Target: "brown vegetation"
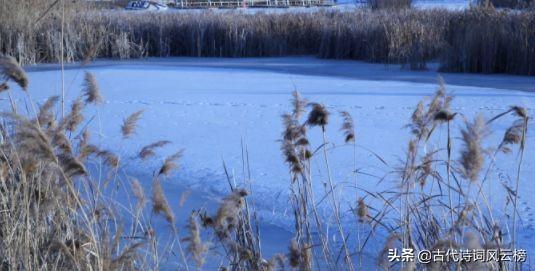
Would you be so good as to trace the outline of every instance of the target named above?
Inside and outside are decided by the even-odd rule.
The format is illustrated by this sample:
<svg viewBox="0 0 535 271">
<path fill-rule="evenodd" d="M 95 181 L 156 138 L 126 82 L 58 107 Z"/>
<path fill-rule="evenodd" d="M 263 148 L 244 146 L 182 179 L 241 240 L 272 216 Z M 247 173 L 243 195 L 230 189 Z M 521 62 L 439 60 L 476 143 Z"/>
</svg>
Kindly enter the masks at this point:
<svg viewBox="0 0 535 271">
<path fill-rule="evenodd" d="M 457 72 L 535 74 L 535 16 L 533 10 L 515 11 L 476 7 L 461 11 L 434 10 L 392 9 L 374 11 L 363 9 L 350 12 L 321 11 L 312 13 L 250 14 L 223 12 L 180 13 L 176 12 L 154 13 L 137 13 L 91 10 L 80 12 L 81 6 L 67 5 L 64 18 L 55 5 L 49 12 L 46 5 L 23 5 L 18 1 L 11 1 L 5 4 L 10 8 L 0 10 L 0 52 L 14 56 L 23 63 L 57 62 L 61 60 L 61 32 L 63 19 L 64 60 L 68 62 L 80 60 L 85 61 L 95 58 L 125 58 L 182 56 L 209 57 L 252 57 L 302 55 L 314 55 L 324 58 L 364 60 L 374 62 L 407 64 L 412 69 L 424 69 L 428 61 L 439 60 L 444 71 Z"/>
<path fill-rule="evenodd" d="M 11 93 L 12 89 L 24 91 L 31 107 L 35 107 L 31 99 L 31 85 L 24 71 L 14 58 L 2 57 L 0 61 L 1 86 L 11 100 L 12 109 L 2 111 L 0 155 L 0 259 L 3 270 L 140 270 L 159 269 L 161 261 L 169 256 L 185 270 L 195 266 L 199 269 L 210 263 L 210 256 L 221 256 L 221 267 L 232 270 L 279 270 L 287 267 L 302 270 L 359 270 L 357 258 L 363 254 L 373 235 L 386 232 L 385 246 L 377 257 L 380 268 L 391 268 L 384 258 L 390 248 L 439 249 L 458 248 L 515 249 L 517 244 L 518 191 L 521 186 L 520 170 L 526 145 L 526 135 L 530 118 L 525 108 L 514 106 L 488 120 L 478 117 L 473 122 L 461 118 L 449 107 L 453 97 L 448 94 L 442 80 L 434 96 L 417 104 L 408 126 L 412 134 L 401 167 L 393 167 L 380 181 L 388 176 L 396 185 L 385 191 L 368 191 L 359 189 L 356 181 L 357 167 L 351 169 L 355 185 L 356 196 L 349 211 L 342 209 L 339 194 L 341 180 L 332 178 L 331 170 L 345 170 L 330 167 L 326 125 L 336 116 L 324 105 L 307 101 L 294 91 L 290 111 L 282 116 L 281 150 L 288 167 L 289 200 L 293 217 L 295 238 L 288 240 L 290 250 L 264 259 L 255 206 L 247 198 L 255 192 L 234 186 L 229 176 L 229 195 L 223 198 L 216 211 L 194 210 L 190 217 L 177 217 L 160 182 L 178 168 L 181 151 L 167 157 L 152 175 L 150 206 L 142 185 L 135 179 L 127 178 L 126 188 L 138 202 L 131 209 L 121 210 L 118 203 L 106 194 L 106 185 L 122 175 L 121 158 L 90 143 L 90 135 L 84 125 L 84 108 L 99 105 L 100 90 L 96 78 L 86 74 L 82 95 L 72 103 L 70 111 L 62 119 L 54 113 L 59 97 L 51 97 L 35 111 L 17 112 Z M 504 203 L 505 216 L 497 216 L 489 204 L 487 191 L 484 187 L 498 155 L 518 152 L 517 170 L 513 185 L 504 184 L 501 191 L 509 200 Z M 428 266 L 431 270 L 460 267 L 469 270 L 480 268 L 493 270 L 511 268 L 513 264 L 497 261 L 486 263 L 433 263 Z M 494 122 L 504 121 L 506 115 L 512 122 L 504 132 L 503 140 L 493 148 L 485 147 L 485 138 Z M 354 120 L 348 112 L 341 112 L 343 143 L 356 148 Z M 160 214 L 170 226 L 170 241 L 163 247 L 151 221 Z M 447 140 L 442 148 L 430 150 L 428 144 L 442 125 L 447 125 Z M 126 119 L 121 129 L 125 137 L 133 136 L 140 116 L 139 111 Z M 170 144 L 164 140 L 142 147 L 138 157 L 144 160 L 155 156 L 155 150 Z M 313 147 L 308 137 L 308 129 L 321 129 L 322 143 Z M 450 126 L 464 121 L 465 128 L 460 131 L 462 139 L 451 137 Z M 358 226 L 358 235 L 341 218 L 348 212 Z M 104 173 L 104 181 L 92 175 L 89 166 L 96 163 Z M 178 221 L 189 221 L 187 237 L 179 235 Z M 457 160 L 451 149 L 453 140 L 463 146 Z M 315 179 L 317 168 L 325 169 L 324 183 Z M 319 207 L 327 209 L 333 217 L 327 219 L 319 211 Z M 502 235 L 507 228 L 511 231 L 510 237 Z M 317 194 L 318 188 L 324 188 L 324 193 Z M 405 265 L 409 270 L 415 266 Z"/>
<path fill-rule="evenodd" d="M 478 0 L 477 3 L 482 6 L 488 7 L 490 6 L 498 8 L 511 8 L 515 9 L 530 8 L 534 8 L 535 6 L 535 1 L 531 0 Z"/>
<path fill-rule="evenodd" d="M 391 9 L 389 10 L 396 9 L 405 9 L 410 8 L 412 4 L 412 0 L 369 0 L 367 2 L 370 7 L 371 8 L 375 10 L 378 9 Z"/>
</svg>

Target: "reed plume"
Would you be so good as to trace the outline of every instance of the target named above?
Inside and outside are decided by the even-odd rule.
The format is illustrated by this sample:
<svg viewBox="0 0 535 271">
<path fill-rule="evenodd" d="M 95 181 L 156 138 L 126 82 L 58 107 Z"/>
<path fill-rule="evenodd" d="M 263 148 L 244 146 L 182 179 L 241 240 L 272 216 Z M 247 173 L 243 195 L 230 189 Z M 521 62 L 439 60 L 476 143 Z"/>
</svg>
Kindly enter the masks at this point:
<svg viewBox="0 0 535 271">
<path fill-rule="evenodd" d="M 292 91 L 292 97 L 291 101 L 293 108 L 292 114 L 295 119 L 299 119 L 301 116 L 301 114 L 305 111 L 305 107 L 307 103 L 306 99 L 303 99 L 298 91 L 294 91 L 293 93 Z"/>
<path fill-rule="evenodd" d="M 89 144 L 83 144 L 85 145 L 81 145 L 80 148 L 78 158 L 83 161 L 84 161 L 91 155 L 95 155 L 100 156 L 98 155 L 100 151 L 95 145 Z M 102 158 L 105 155 L 101 155 Z M 118 165 L 118 161 L 117 159 L 117 163 Z"/>
<path fill-rule="evenodd" d="M 12 121 L 15 131 L 13 139 L 20 153 L 31 155 L 29 158 L 52 162 L 57 164 L 58 160 L 50 139 L 36 124 L 25 119 L 19 116 L 9 114 L 5 117 L 9 117 L 8 121 Z"/>
<path fill-rule="evenodd" d="M 289 256 L 288 254 L 289 263 L 291 267 L 296 268 L 299 266 L 300 262 L 301 255 L 301 251 L 299 247 L 299 245 L 295 238 L 293 240 L 292 238 L 289 248 Z"/>
<path fill-rule="evenodd" d="M 510 149 L 506 146 L 509 145 L 514 145 L 521 144 L 522 142 L 524 127 L 524 121 L 522 120 L 516 120 L 505 132 L 501 143 L 499 149 L 504 152 L 506 153 L 510 152 Z"/>
<path fill-rule="evenodd" d="M 64 132 L 58 129 L 49 132 L 51 135 L 51 144 L 56 147 L 59 151 L 61 153 L 70 155 L 73 151 L 73 147 L 72 147 L 70 139 L 66 136 Z"/>
<path fill-rule="evenodd" d="M 164 161 L 163 165 L 160 168 L 158 175 L 169 175 L 171 171 L 177 168 L 178 168 L 177 161 L 181 158 L 183 154 L 183 150 L 181 150 L 176 153 L 172 155 L 167 157 Z"/>
<path fill-rule="evenodd" d="M 517 116 L 523 119 L 527 119 L 528 118 L 528 114 L 526 108 L 519 106 L 512 106 L 511 109 Z"/>
<path fill-rule="evenodd" d="M 243 189 L 235 189 L 231 194 L 224 198 L 219 207 L 216 215 L 214 221 L 213 219 L 215 229 L 217 230 L 219 234 L 227 235 L 229 231 L 230 231 L 236 228 L 238 221 L 238 216 L 241 211 L 245 206 L 245 198 L 248 194 L 247 190 Z"/>
<path fill-rule="evenodd" d="M 328 124 L 329 117 L 329 113 L 325 107 L 324 105 L 317 103 L 311 103 L 308 105 L 312 106 L 312 109 L 308 115 L 307 124 L 311 126 L 320 126 L 324 129 L 324 126 Z"/>
<path fill-rule="evenodd" d="M 410 126 L 413 134 L 421 138 L 422 137 L 428 133 L 427 128 L 425 124 L 425 106 L 423 101 L 420 101 L 417 105 L 411 117 L 411 122 Z"/>
<path fill-rule="evenodd" d="M 208 244 L 203 243 L 201 239 L 199 220 L 198 222 L 198 216 L 196 212 L 192 212 L 189 218 L 188 231 L 189 229 L 189 236 L 185 239 L 188 243 L 187 250 L 194 260 L 196 264 L 199 269 L 204 265 L 205 261 L 205 255 L 208 250 Z"/>
<path fill-rule="evenodd" d="M 185 204 L 191 193 L 191 190 L 186 190 L 188 191 L 184 191 L 181 195 L 179 199 L 179 204 L 177 205 L 181 208 L 184 207 Z"/>
<path fill-rule="evenodd" d="M 96 105 L 102 103 L 103 101 L 98 83 L 94 74 L 90 72 L 86 72 L 85 75 L 84 80 L 84 84 L 83 93 L 85 97 L 85 103 L 88 104 L 94 104 Z"/>
<path fill-rule="evenodd" d="M 163 189 L 159 180 L 155 178 L 152 185 L 152 209 L 153 213 L 157 214 L 161 214 L 171 225 L 174 225 L 175 217 L 173 212 L 169 204 L 167 199 L 164 194 Z"/>
<path fill-rule="evenodd" d="M 446 92 L 446 88 L 444 79 L 440 76 L 438 78 L 439 85 L 428 107 L 428 111 L 427 113 L 428 117 L 432 118 L 434 116 L 439 112 L 443 110 L 449 110 L 450 104 L 452 100 L 452 97 L 447 95 Z"/>
<path fill-rule="evenodd" d="M 412 133 L 419 139 L 427 141 L 430 137 L 437 125 L 436 121 L 440 122 L 452 120 L 455 115 L 450 113 L 449 109 L 452 97 L 446 94 L 445 84 L 442 78 L 439 76 L 439 87 L 432 97 L 430 101 L 427 105 L 422 101 L 419 102 L 411 117 L 411 123 L 407 126 L 411 128 Z"/>
<path fill-rule="evenodd" d="M 431 176 L 435 175 L 435 173 L 433 169 L 434 158 L 435 152 L 431 151 L 427 153 L 426 153 L 422 159 L 422 160 L 421 164 L 417 167 L 419 175 L 415 178 L 420 182 L 420 184 L 423 188 L 427 182 L 428 177 Z"/>
<path fill-rule="evenodd" d="M 357 208 L 356 213 L 358 217 L 360 223 L 367 222 L 369 219 L 369 214 L 368 207 L 364 201 L 365 200 L 361 198 L 357 200 Z"/>
<path fill-rule="evenodd" d="M 7 81 L 10 80 L 14 81 L 22 90 L 26 91 L 29 83 L 28 78 L 26 73 L 19 64 L 16 59 L 10 56 L 0 56 L 0 74 L 2 75 L 3 79 Z"/>
<path fill-rule="evenodd" d="M 144 190 L 142 186 L 138 180 L 133 178 L 131 182 L 132 192 L 137 201 L 136 205 L 136 209 L 139 210 L 143 209 L 146 203 L 146 198 Z"/>
<path fill-rule="evenodd" d="M 519 119 L 514 122 L 511 128 L 507 130 L 503 141 L 506 144 L 519 144 L 519 160 L 517 166 L 515 185 L 514 195 L 513 200 L 513 214 L 512 223 L 513 231 L 511 245 L 513 249 L 516 249 L 517 241 L 517 210 L 518 204 L 521 173 L 521 168 L 523 164 L 526 141 L 527 132 L 528 128 L 529 118 L 527 111 L 524 107 L 517 106 L 513 106 L 511 109 L 514 113 Z M 515 263 L 514 268 L 519 268 Z"/>
<path fill-rule="evenodd" d="M 288 258 L 290 267 L 296 268 L 301 271 L 306 271 L 311 270 L 312 257 L 311 250 L 310 246 L 305 244 L 300 245 L 295 238 L 291 240 L 289 248 Z"/>
<path fill-rule="evenodd" d="M 434 119 L 436 121 L 445 122 L 453 120 L 456 114 L 457 113 L 453 113 L 446 109 L 441 109 L 435 114 Z"/>
<path fill-rule="evenodd" d="M 123 121 L 123 123 L 121 127 L 123 138 L 128 138 L 133 134 L 134 134 L 137 124 L 140 119 L 143 112 L 143 110 L 140 110 L 133 113 Z"/>
<path fill-rule="evenodd" d="M 306 130 L 305 126 L 300 124 L 299 121 L 294 115 L 290 114 L 283 114 L 282 117 L 284 130 L 283 133 L 283 138 L 284 140 L 295 141 L 305 137 L 306 131 Z"/>
<path fill-rule="evenodd" d="M 78 127 L 84 120 L 84 117 L 82 111 L 84 107 L 83 101 L 82 101 L 81 97 L 78 97 L 71 105 L 71 109 L 69 113 L 65 118 L 63 122 L 62 128 L 63 126 L 67 131 L 74 132 Z"/>
<path fill-rule="evenodd" d="M 99 150 L 95 147 L 95 148 L 90 150 L 95 151 L 96 151 L 96 155 L 101 158 L 103 158 L 105 163 L 112 168 L 118 168 L 119 166 L 119 158 L 115 154 L 108 150 Z"/>
<path fill-rule="evenodd" d="M 343 123 L 341 129 L 344 133 L 345 137 L 345 143 L 354 142 L 355 138 L 355 131 L 354 122 L 352 116 L 346 111 L 345 111 L 340 112 L 340 113 L 343 119 Z"/>
<path fill-rule="evenodd" d="M 75 157 L 70 155 L 63 154 L 58 156 L 58 159 L 63 171 L 67 177 L 71 177 L 70 178 L 81 175 L 87 175 L 87 171 L 83 163 Z"/>
<path fill-rule="evenodd" d="M 52 110 L 56 105 L 59 101 L 59 96 L 51 96 L 46 100 L 44 104 L 40 106 L 37 119 L 40 124 L 46 126 L 51 126 L 55 120 L 55 116 L 53 111 Z"/>
<path fill-rule="evenodd" d="M 137 156 L 143 160 L 145 160 L 149 158 L 154 156 L 156 154 L 155 151 L 156 148 L 160 148 L 167 145 L 171 143 L 171 142 L 166 140 L 162 140 L 150 144 L 143 147 Z"/>
<path fill-rule="evenodd" d="M 298 174 L 303 172 L 303 167 L 296 151 L 296 146 L 289 140 L 284 140 L 282 145 L 281 148 L 283 154 L 285 158 L 285 162 L 287 163 L 290 168 L 290 171 L 294 174 Z M 295 177 L 294 180 L 295 182 Z"/>
<path fill-rule="evenodd" d="M 484 151 L 481 145 L 484 138 L 487 134 L 487 128 L 483 117 L 480 115 L 472 122 L 465 121 L 465 128 L 461 130 L 462 138 L 464 144 L 461 154 L 460 163 L 462 167 L 464 177 L 472 181 L 476 181 L 483 166 L 484 162 Z"/>
</svg>

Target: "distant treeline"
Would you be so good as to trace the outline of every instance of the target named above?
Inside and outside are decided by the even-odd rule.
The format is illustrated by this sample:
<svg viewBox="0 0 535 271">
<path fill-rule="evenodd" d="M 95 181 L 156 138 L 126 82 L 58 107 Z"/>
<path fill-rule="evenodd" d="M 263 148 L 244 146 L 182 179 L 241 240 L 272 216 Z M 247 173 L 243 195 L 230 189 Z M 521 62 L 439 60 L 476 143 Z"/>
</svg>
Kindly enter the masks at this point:
<svg viewBox="0 0 535 271">
<path fill-rule="evenodd" d="M 322 11 L 313 13 L 245 14 L 237 12 L 189 12 L 144 13 L 115 11 L 91 11 L 69 10 L 64 19 L 64 57 L 66 61 L 86 60 L 96 58 L 134 58 L 150 56 L 258 57 L 298 55 L 315 55 L 322 58 L 351 59 L 385 63 L 403 63 L 412 69 L 424 69 L 428 61 L 439 61 L 442 70 L 456 72 L 503 73 L 535 75 L 535 10 L 496 10 L 492 8 L 472 8 L 462 11 L 405 9 L 399 10 L 373 10 L 365 9 L 349 12 Z M 2 53 L 15 56 L 24 63 L 58 62 L 61 55 L 61 14 L 56 12 L 44 15 L 20 16 L 9 14 L 0 16 L 0 48 Z"/>
</svg>

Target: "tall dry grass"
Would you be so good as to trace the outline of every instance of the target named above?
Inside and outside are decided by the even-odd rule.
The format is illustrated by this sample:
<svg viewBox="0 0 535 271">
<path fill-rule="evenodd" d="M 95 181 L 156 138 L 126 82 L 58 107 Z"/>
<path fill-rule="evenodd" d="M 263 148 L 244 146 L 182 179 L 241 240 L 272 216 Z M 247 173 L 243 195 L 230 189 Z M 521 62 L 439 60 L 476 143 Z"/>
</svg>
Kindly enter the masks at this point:
<svg viewBox="0 0 535 271">
<path fill-rule="evenodd" d="M 60 97 L 52 96 L 39 106 L 31 100 L 31 84 L 25 72 L 14 58 L 1 56 L 0 61 L 1 92 L 8 95 L 12 108 L 3 110 L 0 116 L 0 204 L 2 211 L 0 215 L 0 260 L 2 270 L 160 270 L 168 262 L 182 270 L 202 269 L 209 256 L 221 259 L 220 267 L 235 270 L 274 270 L 287 264 L 283 253 L 266 260 L 262 257 L 256 209 L 247 200 L 248 190 L 230 185 L 231 193 L 222 200 L 215 213 L 208 213 L 205 209 L 193 210 L 189 217 L 177 217 L 162 185 L 163 179 L 179 168 L 182 151 L 169 156 L 153 172 L 150 191 L 127 173 L 119 156 L 93 143 L 87 125 L 91 118 L 85 115 L 86 108 L 101 106 L 104 99 L 97 79 L 92 73 L 86 73 L 79 97 L 72 102 L 64 117 L 58 116 Z M 136 111 L 124 119 L 120 129 L 124 138 L 133 137 L 143 111 Z M 170 141 L 162 140 L 139 148 L 139 161 L 156 158 L 156 149 L 167 146 Z M 24 112 L 18 109 L 13 97 L 13 91 L 24 92 L 29 106 Z M 123 190 L 135 200 L 133 206 L 113 199 L 118 195 L 117 189 Z M 169 226 L 168 230 L 155 226 L 157 217 L 161 217 Z M 188 221 L 187 231 L 181 234 L 180 221 Z M 209 266 L 213 268 L 219 264 L 212 261 Z M 111 183 L 117 188 L 109 189 Z"/>
<path fill-rule="evenodd" d="M 477 0 L 477 4 L 485 7 L 492 6 L 498 8 L 510 8 L 515 9 L 534 8 L 535 6 L 535 2 L 531 0 Z"/>
<path fill-rule="evenodd" d="M 384 9 L 395 10 L 411 8 L 412 4 L 412 0 L 370 0 L 366 2 L 370 8 L 375 10 L 380 9 Z"/>
<path fill-rule="evenodd" d="M 314 55 L 324 58 L 360 60 L 385 63 L 402 63 L 413 69 L 424 69 L 428 61 L 440 61 L 443 70 L 455 72 L 505 73 L 534 75 L 535 19 L 533 10 L 521 11 L 500 10 L 476 7 L 461 11 L 396 9 L 374 11 L 362 9 L 351 12 L 321 11 L 312 13 L 248 14 L 233 12 L 220 12 L 180 13 L 176 12 L 154 13 L 133 13 L 117 11 L 101 11 L 82 6 L 67 6 L 63 39 L 64 60 L 68 62 L 89 60 L 95 58 L 136 58 L 150 56 L 162 57 L 175 56 L 216 57 L 255 57 L 301 55 Z M 56 6 L 46 13 L 46 5 L 37 5 L 30 10 L 18 7 L 18 1 L 9 1 L 6 6 L 16 6 L 0 11 L 5 13 L 0 18 L 0 52 L 14 56 L 23 63 L 58 62 L 61 58 L 61 17 Z"/>
<path fill-rule="evenodd" d="M 492 73 L 507 73 L 531 75 L 535 75 L 535 48 L 533 44 L 535 40 L 535 17 L 532 11 L 526 12 L 518 12 L 506 10 L 498 10 L 491 8 L 484 8 L 474 12 L 465 12 L 454 15 L 445 34 L 445 39 L 448 45 L 442 56 L 442 69 L 446 71 L 457 72 Z"/>
<path fill-rule="evenodd" d="M 366 149 L 391 170 L 378 178 L 379 183 L 389 179 L 395 185 L 383 191 L 369 191 L 361 188 L 356 180 L 360 172 L 356 163 L 358 138 L 354 120 L 348 112 L 341 112 L 343 144 L 353 148 L 353 167 L 347 181 L 335 178 L 333 172 L 347 170 L 330 163 L 332 137 L 326 130 L 335 116 L 325 105 L 307 101 L 297 92 L 293 93 L 290 110 L 282 116 L 281 152 L 289 169 L 289 200 L 293 217 L 295 238 L 288 240 L 288 249 L 267 259 L 262 248 L 262 237 L 255 204 L 251 200 L 250 171 L 246 146 L 242 149 L 245 180 L 237 187 L 224 167 L 229 183 L 229 193 L 212 212 L 203 208 L 194 210 L 186 217 L 177 216 L 162 185 L 164 178 L 178 168 L 182 150 L 169 156 L 153 171 L 149 193 L 138 180 L 130 178 L 117 155 L 92 143 L 86 124 L 85 108 L 100 106 L 103 99 L 97 78 L 87 73 L 80 97 L 73 102 L 64 118 L 58 116 L 58 97 L 51 97 L 38 107 L 31 99 L 32 85 L 24 71 L 13 57 L 1 57 L 0 62 L 1 88 L 11 101 L 11 108 L 1 112 L 0 137 L 0 237 L 0 257 L 3 270 L 159 270 L 165 261 L 171 261 L 184 270 L 218 267 L 227 270 L 360 270 L 372 251 L 380 269 L 477 270 L 519 270 L 530 267 L 502 261 L 478 262 L 391 263 L 386 260 L 389 249 L 411 248 L 415 250 L 480 249 L 518 249 L 519 191 L 524 184 L 521 172 L 530 116 L 525 108 L 515 106 L 489 119 L 480 116 L 471 121 L 451 108 L 452 97 L 441 79 L 436 93 L 416 106 L 407 126 L 411 135 L 404 160 L 397 166 L 391 166 L 378 154 Z M 518 153 L 517 167 L 512 183 L 501 182 L 502 189 L 488 190 L 499 156 Z M 129 207 L 113 200 L 115 193 L 107 188 L 110 183 L 125 180 L 116 184 L 137 201 Z M 126 118 L 120 128 L 124 138 L 133 137 L 142 111 L 137 111 Z M 162 140 L 139 148 L 139 161 L 155 158 L 157 149 L 168 145 L 169 141 Z M 509 123 L 500 142 L 488 142 L 492 127 L 496 122 Z M 12 91 L 24 91 L 29 105 L 23 113 L 12 99 Z M 509 200 L 502 203 L 505 214 L 497 214 L 488 193 L 501 194 Z M 353 189 L 355 193 L 350 208 L 344 208 L 339 194 L 342 189 Z M 316 147 L 308 137 L 311 129 L 320 129 L 322 141 Z M 431 144 L 441 129 L 446 129 L 447 135 L 441 147 Z M 161 216 L 169 226 L 167 232 L 155 226 L 155 218 Z M 372 240 L 385 243 L 383 249 L 375 252 Z M 187 222 L 186 232 L 181 232 L 179 224 Z M 452 145 L 461 146 L 459 153 L 453 153 Z M 103 174 L 93 174 L 95 163 Z M 325 170 L 324 177 L 314 173 Z M 344 188 L 341 183 L 355 183 Z M 458 132 L 462 137 L 453 137 Z"/>
<path fill-rule="evenodd" d="M 90 160 L 104 157 L 103 161 L 112 174 L 117 166 L 113 154 L 89 143 L 89 133 L 80 126 L 84 120 L 81 110 L 87 106 L 94 106 L 96 100 L 76 100 L 65 118 L 56 118 L 58 97 L 51 97 L 37 109 L 24 113 L 13 108 L 2 112 L 1 137 L 1 173 L 0 202 L 2 209 L 0 228 L 1 243 L 0 252 L 3 270 L 106 270 L 133 269 L 146 263 L 146 256 L 139 254 L 145 242 L 144 240 L 125 241 L 121 220 L 117 215 L 117 205 L 104 195 L 98 180 L 94 178 L 86 166 Z M 24 72 L 13 58 L 2 57 L 0 63 L 0 71 L 7 92 L 24 90 L 30 99 L 29 82 Z M 94 86 L 89 92 L 98 95 Z"/>
<path fill-rule="evenodd" d="M 330 173 L 333 169 L 326 153 L 326 146 L 335 144 L 326 140 L 326 129 L 331 115 L 323 104 L 309 103 L 295 92 L 291 101 L 291 111 L 282 116 L 284 132 L 281 139 L 283 156 L 289 168 L 290 182 L 290 196 L 294 213 L 296 236 L 292 243 L 291 250 L 298 255 L 299 248 L 310 247 L 313 257 L 306 262 L 296 260 L 294 265 L 306 269 L 351 270 L 360 263 L 358 255 L 365 251 L 377 234 L 389 234 L 382 240 L 386 245 L 377 255 L 378 269 L 385 270 L 519 270 L 530 268 L 520 263 L 512 263 L 499 260 L 486 262 L 465 261 L 461 262 L 448 261 L 423 264 L 412 262 L 389 262 L 387 256 L 390 249 L 412 248 L 416 254 L 421 250 L 437 251 L 479 249 L 486 251 L 493 250 L 518 249 L 518 192 L 522 185 L 521 171 L 529 117 L 525 108 L 515 106 L 489 119 L 479 116 L 472 120 L 467 119 L 461 112 L 453 112 L 450 106 L 454 97 L 448 94 L 444 81 L 439 80 L 439 87 L 435 94 L 417 105 L 407 127 L 412 135 L 407 145 L 406 156 L 400 166 L 390 166 L 379 156 L 370 150 L 391 171 L 377 177 L 379 184 L 389 180 L 395 185 L 382 191 L 360 189 L 355 179 L 356 196 L 351 207 L 358 232 L 354 232 L 349 225 L 339 223 L 339 217 L 343 215 L 340 208 L 341 200 L 336 198 L 340 190 L 352 189 L 347 179 L 333 180 Z M 502 189 L 489 192 L 490 176 L 500 155 L 507 155 L 512 152 L 518 153 L 517 171 L 509 174 L 514 181 L 501 183 Z M 355 134 L 353 120 L 347 112 L 342 112 L 344 141 L 341 145 L 355 146 Z M 501 141 L 490 143 L 487 139 L 491 132 L 491 126 L 497 121 L 510 122 Z M 320 128 L 324 137 L 319 146 L 312 146 L 307 136 L 308 129 Z M 333 204 L 322 204 L 334 218 L 328 219 L 317 215 L 318 203 L 317 198 L 325 199 L 331 198 Z M 446 129 L 447 135 L 442 145 L 437 146 L 434 139 L 440 129 Z M 490 194 L 503 196 L 504 201 L 499 203 L 499 208 L 490 203 Z M 350 258 L 343 257 L 349 241 L 355 243 L 349 250 Z M 314 195 L 315 188 L 326 187 L 325 194 Z M 327 171 L 319 177 L 325 180 L 313 180 L 313 173 Z M 459 146 L 459 154 L 452 153 L 452 145 Z M 309 104 L 308 119 L 301 118 Z M 331 238 L 326 237 L 326 228 L 331 228 Z M 460 127 L 459 131 L 451 131 L 453 127 Z M 460 138 L 453 137 L 457 132 L 461 134 Z M 505 210 L 505 214 L 496 210 Z"/>
</svg>

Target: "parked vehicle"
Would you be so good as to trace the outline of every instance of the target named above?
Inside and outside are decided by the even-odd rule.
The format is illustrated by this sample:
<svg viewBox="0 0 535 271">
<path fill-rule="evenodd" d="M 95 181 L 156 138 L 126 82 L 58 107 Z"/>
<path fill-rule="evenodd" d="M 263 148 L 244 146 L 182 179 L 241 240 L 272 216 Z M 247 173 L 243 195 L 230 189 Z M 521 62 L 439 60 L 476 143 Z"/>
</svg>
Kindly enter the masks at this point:
<svg viewBox="0 0 535 271">
<path fill-rule="evenodd" d="M 146 1 L 140 0 L 142 1 L 130 1 L 125 8 L 127 10 L 147 10 L 154 11 L 167 10 L 168 8 L 167 6 L 156 2 L 150 1 Z"/>
</svg>

